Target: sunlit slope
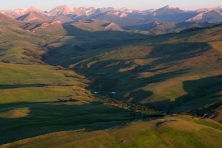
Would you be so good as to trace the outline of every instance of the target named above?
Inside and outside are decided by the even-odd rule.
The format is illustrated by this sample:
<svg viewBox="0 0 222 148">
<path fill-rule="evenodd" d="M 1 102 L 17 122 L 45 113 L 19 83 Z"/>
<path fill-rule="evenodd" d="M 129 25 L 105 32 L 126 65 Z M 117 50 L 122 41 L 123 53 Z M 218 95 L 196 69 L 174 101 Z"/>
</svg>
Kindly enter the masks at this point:
<svg viewBox="0 0 222 148">
<path fill-rule="evenodd" d="M 67 126 L 73 126 L 68 129 L 76 129 L 78 125 L 90 123 L 95 123 L 101 119 L 97 114 L 93 115 L 90 111 L 95 112 L 100 108 L 104 111 L 113 109 L 114 114 L 116 112 L 114 108 L 105 107 L 101 104 L 96 105 L 91 105 L 94 99 L 90 92 L 85 89 L 87 86 L 89 81 L 83 76 L 75 73 L 75 72 L 65 69 L 60 66 L 55 67 L 44 65 L 32 65 L 12 64 L 0 63 L 0 119 L 1 123 L 0 134 L 0 144 L 11 142 L 17 140 L 35 136 L 55 131 L 67 130 Z"/>
<path fill-rule="evenodd" d="M 48 134 L 32 138 L 22 140 L 2 146 L 3 148 L 12 147 L 74 147 L 109 147 L 107 148 L 119 147 L 159 147 L 218 147 L 222 144 L 220 139 L 222 134 L 221 130 L 222 126 L 221 125 L 208 120 L 204 121 L 199 119 L 193 119 L 187 116 L 183 116 L 181 117 L 167 117 L 162 119 L 158 119 L 151 121 L 138 121 L 130 123 L 126 125 L 121 125 L 115 128 L 111 129 L 102 130 L 94 131 L 95 130 L 89 131 L 87 129 L 68 131 L 53 133 Z"/>
<path fill-rule="evenodd" d="M 44 35 L 40 35 L 33 33 L 29 30 L 24 30 L 23 28 L 29 24 L 11 19 L 1 14 L 0 17 L 0 60 L 1 62 L 10 63 L 16 63 L 31 64 L 35 63 L 42 64 L 41 57 L 40 55 L 46 52 L 47 50 L 45 47 L 49 44 L 53 42 L 58 42 L 58 41 L 61 37 L 60 35 L 56 36 L 50 36 L 46 34 Z"/>
<path fill-rule="evenodd" d="M 97 52 L 87 55 L 87 50 L 82 57 L 73 58 L 73 62 L 69 61 L 69 67 L 73 67 L 74 69 L 83 73 L 91 79 L 100 82 L 103 87 L 97 88 L 97 83 L 92 85 L 92 90 L 104 92 L 109 91 L 117 91 L 116 98 L 122 100 L 128 101 L 130 100 L 136 103 L 140 103 L 150 105 L 162 110 L 171 111 L 189 111 L 206 110 L 214 106 L 219 106 L 222 100 L 221 96 L 222 82 L 222 72 L 221 68 L 222 62 L 222 26 L 218 26 L 209 29 L 205 29 L 178 34 L 168 34 L 149 38 L 144 41 L 134 41 L 125 43 L 126 46 L 122 45 L 114 48 L 108 48 L 105 50 L 98 50 Z M 100 81 L 103 79 L 111 79 L 114 83 L 109 86 Z"/>
<path fill-rule="evenodd" d="M 65 99 L 73 98 L 83 100 L 89 100 L 90 94 L 89 92 L 85 90 L 88 80 L 72 71 L 67 70 L 63 70 L 59 67 L 55 67 L 43 65 L 32 65 L 12 64 L 8 64 L 0 63 L 0 70 L 1 68 L 0 75 L 0 103 L 36 102 L 58 101 L 60 99 L 67 98 Z"/>
</svg>

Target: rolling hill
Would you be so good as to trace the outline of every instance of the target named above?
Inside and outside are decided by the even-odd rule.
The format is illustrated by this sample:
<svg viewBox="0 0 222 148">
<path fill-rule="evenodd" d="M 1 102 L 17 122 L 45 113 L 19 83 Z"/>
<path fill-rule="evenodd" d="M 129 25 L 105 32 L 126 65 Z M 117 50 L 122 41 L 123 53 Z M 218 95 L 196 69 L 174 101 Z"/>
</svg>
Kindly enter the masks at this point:
<svg viewBox="0 0 222 148">
<path fill-rule="evenodd" d="M 92 91 L 99 91 L 103 93 L 115 91 L 119 92 L 115 96 L 117 100 L 130 101 L 136 103 L 144 104 L 168 112 L 183 112 L 198 113 L 202 115 L 205 109 L 208 110 L 213 106 L 217 106 L 221 104 L 220 90 L 221 80 L 220 74 L 221 58 L 221 53 L 220 49 L 221 41 L 221 36 L 222 26 L 217 26 L 209 29 L 205 29 L 200 31 L 195 31 L 177 34 L 168 34 L 155 37 L 149 37 L 137 38 L 109 47 L 98 48 L 92 52 L 90 49 L 90 44 L 86 47 L 78 45 L 84 52 L 79 51 L 68 48 L 61 50 L 61 48 L 52 49 L 52 51 L 44 55 L 45 62 L 61 64 L 61 65 L 72 68 L 76 71 L 85 74 L 88 78 L 99 82 L 97 83 L 92 83 L 91 86 Z M 78 55 L 78 51 L 81 56 L 69 57 L 75 53 Z M 116 83 L 109 84 L 107 80 L 112 80 Z M 102 88 L 98 88 L 98 84 L 103 86 Z M 198 105 L 195 103 L 199 101 Z M 65 53 L 69 50 L 68 54 Z M 68 57 L 63 59 L 62 57 Z M 193 88 L 190 86 L 196 86 Z"/>
<path fill-rule="evenodd" d="M 74 26 L 83 30 L 92 31 L 103 31 L 108 30 L 119 31 L 123 31 L 123 29 L 118 25 L 112 22 L 107 21 L 107 20 L 92 19 L 88 19 L 86 20 L 82 20 L 71 24 Z"/>
<path fill-rule="evenodd" d="M 2 146 L 3 148 L 12 147 L 33 147 L 34 144 L 37 147 L 41 147 L 45 145 L 48 147 L 55 147 L 59 146 L 64 147 L 74 147 L 72 146 L 81 147 L 106 147 L 110 148 L 115 147 L 145 147 L 149 148 L 156 147 L 214 147 L 220 147 L 221 125 L 219 125 L 209 121 L 204 122 L 198 119 L 191 119 L 185 115 L 181 117 L 171 117 L 164 119 L 158 119 L 151 121 L 137 121 L 129 123 L 126 125 L 120 125 L 115 128 L 111 129 L 101 130 L 89 130 L 85 129 L 59 132 L 47 134 L 14 142 L 15 143 L 7 144 Z M 208 124 L 212 126 L 206 125 Z"/>
<path fill-rule="evenodd" d="M 186 22 L 176 23 L 174 22 L 162 23 L 158 21 L 153 21 L 155 22 L 150 22 L 138 25 L 134 25 L 122 27 L 126 30 L 134 30 L 143 31 L 147 31 L 148 34 L 157 34 L 174 33 L 179 33 L 179 32 L 190 28 L 201 27 L 213 26 L 214 24 L 215 23 L 206 22 L 202 23 L 194 22 Z"/>
</svg>

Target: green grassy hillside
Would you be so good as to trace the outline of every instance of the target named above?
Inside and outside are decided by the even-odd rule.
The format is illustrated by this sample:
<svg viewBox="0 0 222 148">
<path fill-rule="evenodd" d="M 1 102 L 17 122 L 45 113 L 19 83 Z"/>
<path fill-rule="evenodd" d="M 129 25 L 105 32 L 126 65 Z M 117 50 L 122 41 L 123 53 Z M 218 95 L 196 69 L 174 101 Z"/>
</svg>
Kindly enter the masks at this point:
<svg viewBox="0 0 222 148">
<path fill-rule="evenodd" d="M 29 31 L 30 30 L 26 30 L 22 29 L 28 24 L 18 21 L 13 20 L 15 21 L 11 22 L 7 22 L 9 21 L 4 22 L 0 22 L 0 34 L 1 32 L 0 41 L 0 61 L 6 63 L 20 63 L 24 64 L 43 63 L 40 55 L 46 52 L 48 50 L 45 48 L 48 44 L 58 42 L 61 37 L 60 35 L 56 36 L 50 36 L 46 34 L 44 35 L 35 34 Z"/>
<path fill-rule="evenodd" d="M 103 130 L 125 124 L 136 119 L 142 119 L 143 115 L 135 112 L 133 117 L 130 111 L 112 106 L 96 101 L 99 99 L 93 96 L 89 91 L 85 89 L 88 85 L 90 81 L 83 76 L 60 66 L 36 65 L 11 64 L 7 63 L 0 63 L 0 121 L 0 145 L 13 142 L 15 141 L 51 133 L 56 132 L 85 129 L 89 131 Z"/>
<path fill-rule="evenodd" d="M 7 64 L 1 63 L 0 65 L 1 69 L 0 74 L 0 87 L 1 91 L 0 93 L 2 98 L 0 101 L 2 103 L 8 103 L 27 102 L 25 101 L 32 102 L 42 102 L 53 101 L 65 98 L 70 99 L 68 97 L 83 100 L 81 99 L 90 100 L 90 93 L 84 89 L 89 81 L 82 76 L 77 74 L 72 71 L 66 70 L 61 70 L 60 67 L 55 67 L 43 65 L 33 65 L 11 64 Z"/>
<path fill-rule="evenodd" d="M 9 144 L 3 145 L 2 148 L 13 147 L 77 147 L 106 147 L 110 148 L 117 147 L 145 147 L 149 148 L 158 147 L 209 147 L 220 147 L 221 143 L 221 133 L 222 126 L 211 121 L 205 121 L 198 119 L 193 119 L 187 116 L 182 116 L 180 117 L 167 117 L 162 119 L 158 119 L 150 121 L 139 121 L 128 123 L 125 125 L 120 125 L 116 127 L 111 129 L 101 130 L 89 130 L 85 129 L 52 133 L 22 140 Z"/>
<path fill-rule="evenodd" d="M 114 23 L 110 22 L 106 20 L 105 20 L 89 19 L 87 20 L 81 20 L 72 24 L 74 26 L 83 30 L 90 31 L 90 32 L 101 31 L 110 30 L 123 31 L 120 26 Z"/>
</svg>

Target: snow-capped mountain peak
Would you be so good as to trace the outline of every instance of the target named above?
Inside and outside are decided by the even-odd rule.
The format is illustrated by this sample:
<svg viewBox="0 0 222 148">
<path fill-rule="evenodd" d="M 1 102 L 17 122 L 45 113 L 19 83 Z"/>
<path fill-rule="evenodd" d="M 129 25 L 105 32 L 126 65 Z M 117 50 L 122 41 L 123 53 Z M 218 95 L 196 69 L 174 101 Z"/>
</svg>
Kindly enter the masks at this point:
<svg viewBox="0 0 222 148">
<path fill-rule="evenodd" d="M 58 6 L 50 11 L 48 13 L 49 16 L 54 16 L 63 15 L 72 14 L 73 13 L 73 9 L 72 9 L 65 5 L 61 5 L 63 6 Z"/>
<path fill-rule="evenodd" d="M 123 22 L 118 24 L 126 24 L 126 21 L 122 21 L 122 19 L 132 20 L 132 22 L 137 21 L 140 19 L 149 20 L 158 20 L 164 22 L 186 22 L 184 21 L 190 22 L 195 21 L 202 22 L 209 21 L 214 22 L 218 22 L 222 21 L 222 5 L 214 8 L 201 8 L 195 11 L 185 11 L 179 8 L 172 7 L 168 5 L 158 9 L 139 10 L 135 10 L 123 7 L 124 8 L 117 9 L 110 7 L 97 8 L 91 7 L 87 7 L 71 8 L 65 5 L 64 5 L 53 8 L 50 12 L 44 12 L 44 11 L 33 6 L 26 8 L 19 8 L 12 10 L 4 10 L 0 11 L 2 13 L 15 19 L 26 14 L 30 12 L 36 12 L 43 15 L 52 20 L 59 20 L 64 23 L 65 22 L 70 22 L 82 19 L 94 19 L 109 20 L 116 23 Z"/>
<path fill-rule="evenodd" d="M 1 13 L 6 15 L 10 17 L 15 19 L 32 11 L 35 12 L 40 13 L 44 13 L 44 11 L 33 6 L 31 6 L 27 8 L 17 8 L 13 10 L 4 10 L 0 11 Z"/>
</svg>

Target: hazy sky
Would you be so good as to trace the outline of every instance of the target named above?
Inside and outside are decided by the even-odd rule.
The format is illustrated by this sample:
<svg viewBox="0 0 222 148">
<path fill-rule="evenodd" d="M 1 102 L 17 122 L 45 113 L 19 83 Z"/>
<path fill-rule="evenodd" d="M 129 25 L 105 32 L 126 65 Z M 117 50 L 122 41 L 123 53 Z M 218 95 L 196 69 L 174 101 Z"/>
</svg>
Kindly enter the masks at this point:
<svg viewBox="0 0 222 148">
<path fill-rule="evenodd" d="M 129 8 L 142 10 L 154 8 L 159 8 L 164 6 L 169 5 L 173 7 L 179 7 L 186 10 L 195 10 L 199 8 L 206 8 L 213 7 L 222 6 L 222 0 L 0 0 L 0 10 L 5 10 L 19 8 L 25 8 L 30 6 L 34 6 L 41 9 L 46 10 L 48 11 L 57 6 L 62 5 L 66 5 L 70 7 L 79 7 L 84 6 L 88 7 L 92 6 L 97 7 L 111 7 L 118 8 L 125 7 Z"/>
</svg>

